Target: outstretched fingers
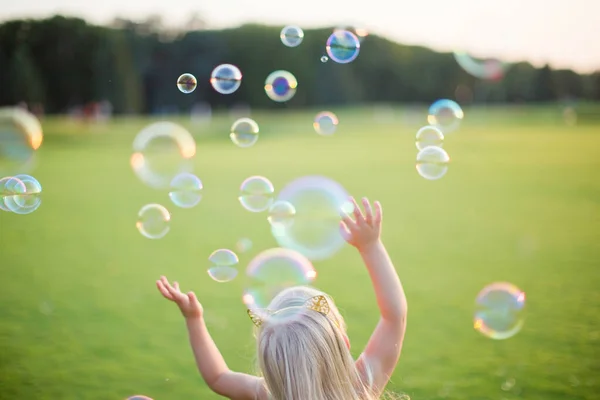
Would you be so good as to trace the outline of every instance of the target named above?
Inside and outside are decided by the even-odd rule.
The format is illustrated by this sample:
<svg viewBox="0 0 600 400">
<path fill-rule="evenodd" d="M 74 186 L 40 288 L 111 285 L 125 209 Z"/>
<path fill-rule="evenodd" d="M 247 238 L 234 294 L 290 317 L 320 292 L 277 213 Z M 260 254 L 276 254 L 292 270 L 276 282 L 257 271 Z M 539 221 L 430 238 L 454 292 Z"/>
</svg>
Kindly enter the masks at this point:
<svg viewBox="0 0 600 400">
<path fill-rule="evenodd" d="M 342 237 L 345 241 L 347 241 L 351 240 L 352 236 L 352 234 L 346 223 L 342 220 L 341 222 L 340 220 L 340 233 Z"/>
<path fill-rule="evenodd" d="M 379 201 L 375 201 L 374 206 L 375 210 L 375 214 L 374 221 L 376 226 L 380 226 L 382 221 L 382 213 L 383 213 L 381 204 Z"/>
<path fill-rule="evenodd" d="M 184 295 L 180 292 L 178 283 L 174 282 L 175 287 L 172 286 L 164 275 L 161 278 L 161 282 L 165 289 L 166 289 L 172 300 L 176 301 L 180 301 L 181 299 L 185 297 L 185 295 Z"/>
<path fill-rule="evenodd" d="M 162 281 L 161 280 L 157 280 L 156 282 L 158 290 L 159 290 L 163 297 L 164 297 L 169 300 L 174 301 L 174 299 L 173 297 L 164 285 Z"/>
<path fill-rule="evenodd" d="M 373 222 L 373 213 L 371 205 L 368 199 L 369 198 L 364 197 L 362 198 L 362 202 L 365 212 L 365 220 L 368 225 L 371 225 Z"/>
<path fill-rule="evenodd" d="M 365 219 L 360 208 L 360 207 L 354 198 L 355 197 L 351 197 L 350 199 L 353 205 L 353 213 L 355 218 L 356 224 L 364 223 Z"/>
</svg>

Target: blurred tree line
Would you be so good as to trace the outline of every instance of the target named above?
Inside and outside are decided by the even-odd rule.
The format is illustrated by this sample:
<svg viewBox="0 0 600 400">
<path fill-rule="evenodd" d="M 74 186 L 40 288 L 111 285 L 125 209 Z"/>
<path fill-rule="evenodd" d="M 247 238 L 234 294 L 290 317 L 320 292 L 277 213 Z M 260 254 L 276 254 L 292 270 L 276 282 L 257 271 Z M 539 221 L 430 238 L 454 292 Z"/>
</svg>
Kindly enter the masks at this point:
<svg viewBox="0 0 600 400">
<path fill-rule="evenodd" d="M 482 81 L 467 74 L 457 63 L 451 53 L 438 53 L 422 47 L 401 45 L 377 36 L 369 36 L 364 39 L 358 58 L 351 64 L 322 63 L 320 59 L 325 53 L 325 43 L 333 29 L 306 30 L 303 43 L 298 48 L 287 48 L 280 42 L 280 28 L 252 25 L 223 30 L 208 30 L 203 20 L 196 15 L 178 31 L 162 28 L 159 17 L 140 22 L 117 19 L 109 26 L 93 26 L 80 19 L 57 16 L 48 19 L 7 21 L 0 26 L 0 105 L 12 105 L 22 102 L 43 104 L 47 113 L 63 113 L 75 106 L 96 101 L 110 100 L 116 113 L 150 113 L 187 111 L 196 103 L 207 103 L 216 108 L 241 104 L 257 108 L 300 107 L 334 104 L 431 102 L 439 98 L 453 98 L 460 102 L 493 103 L 548 102 L 569 99 L 600 101 L 600 71 L 589 75 L 581 75 L 569 70 L 553 70 L 547 66 L 537 69 L 528 63 L 513 64 L 506 72 L 504 79 L 495 82 Z M 299 87 L 295 97 L 286 104 L 273 103 L 264 93 L 264 81 L 268 74 L 277 69 L 289 70 L 298 78 Z M 211 70 L 221 63 L 237 64 L 244 76 L 240 89 L 232 95 L 222 95 L 211 89 L 209 81 Z M 198 86 L 195 92 L 184 96 L 176 87 L 177 77 L 186 71 L 198 77 Z"/>
</svg>

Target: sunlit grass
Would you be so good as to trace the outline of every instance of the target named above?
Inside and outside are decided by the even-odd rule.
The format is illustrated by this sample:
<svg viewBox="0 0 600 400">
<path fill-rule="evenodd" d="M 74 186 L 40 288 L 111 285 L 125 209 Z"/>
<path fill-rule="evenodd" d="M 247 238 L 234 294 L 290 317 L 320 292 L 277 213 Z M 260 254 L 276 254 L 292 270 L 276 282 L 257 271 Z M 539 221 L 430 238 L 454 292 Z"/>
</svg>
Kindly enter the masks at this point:
<svg viewBox="0 0 600 400">
<path fill-rule="evenodd" d="M 419 110 L 376 109 L 334 110 L 341 122 L 332 137 L 317 136 L 312 127 L 315 112 L 254 113 L 262 133 L 254 148 L 236 148 L 229 139 L 229 127 L 236 118 L 220 114 L 209 124 L 192 125 L 188 118 L 173 118 L 187 126 L 198 141 L 194 169 L 204 184 L 202 203 L 188 211 L 171 205 L 167 193 L 145 187 L 130 170 L 133 136 L 151 120 L 122 119 L 105 126 L 87 127 L 63 120 L 49 119 L 44 122 L 45 136 L 33 174 L 43 186 L 43 204 L 33 215 L 0 214 L 0 263 L 3 274 L 3 289 L 0 293 L 0 399 L 121 399 L 140 392 L 158 400 L 194 398 L 215 399 L 196 372 L 182 317 L 155 289 L 154 282 L 162 273 L 180 282 L 183 290 L 194 290 L 204 305 L 209 326 L 231 369 L 253 371 L 252 325 L 242 304 L 243 274 L 231 283 L 215 283 L 207 275 L 209 253 L 219 248 L 233 248 L 242 236 L 253 240 L 253 249 L 239 255 L 242 269 L 257 252 L 275 246 L 265 215 L 244 211 L 237 200 L 240 183 L 250 175 L 264 175 L 273 182 L 276 191 L 298 176 L 322 174 L 338 181 L 354 195 L 380 200 L 384 207 L 384 238 L 406 289 L 410 311 L 405 348 L 390 388 L 416 399 L 521 399 L 534 400 L 596 399 L 599 391 L 600 301 L 600 227 L 600 123 L 584 120 L 573 126 L 565 125 L 560 107 L 540 109 L 467 110 L 461 130 L 447 135 L 444 147 L 452 157 L 447 175 L 439 181 L 426 181 L 416 173 L 414 135 L 427 116 Z M 379 317 L 367 273 L 354 249 L 345 248 L 333 258 L 314 264 L 319 273 L 316 286 L 332 294 L 346 317 L 354 354 L 359 355 Z M 527 293 L 527 319 L 522 332 L 503 342 L 486 339 L 473 329 L 474 298 L 481 288 L 494 281 L 510 281 Z M 147 203 L 163 203 L 172 213 L 171 231 L 163 240 L 152 241 L 141 236 L 135 227 L 138 210 Z"/>
</svg>

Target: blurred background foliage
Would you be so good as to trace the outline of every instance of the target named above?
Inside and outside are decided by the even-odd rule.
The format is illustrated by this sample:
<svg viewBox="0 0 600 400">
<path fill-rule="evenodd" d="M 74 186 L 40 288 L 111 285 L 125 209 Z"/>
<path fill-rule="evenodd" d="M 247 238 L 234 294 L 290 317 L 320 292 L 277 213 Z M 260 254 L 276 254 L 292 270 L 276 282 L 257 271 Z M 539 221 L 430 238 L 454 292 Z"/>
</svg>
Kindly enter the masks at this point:
<svg viewBox="0 0 600 400">
<path fill-rule="evenodd" d="M 374 35 L 365 37 L 358 60 L 350 64 L 321 63 L 320 59 L 325 53 L 325 42 L 333 29 L 306 30 L 303 44 L 297 48 L 284 47 L 279 39 L 280 27 L 245 25 L 234 29 L 208 30 L 203 20 L 195 14 L 178 30 L 162 28 L 160 17 L 150 17 L 141 23 L 117 18 L 109 26 L 94 26 L 81 19 L 58 16 L 42 20 L 14 20 L 0 24 L 0 90 L 0 105 L 13 105 L 18 103 L 43 104 L 45 113 L 66 113 L 71 107 L 92 102 L 109 101 L 115 114 L 164 114 L 188 112 L 194 104 L 205 103 L 216 109 L 240 104 L 254 108 L 296 108 L 326 105 L 356 105 L 364 103 L 429 103 L 438 98 L 455 98 L 461 103 L 511 103 L 568 101 L 573 99 L 600 101 L 600 71 L 593 74 L 582 75 L 570 70 L 554 70 L 547 66 L 536 68 L 528 63 L 516 63 L 509 68 L 502 81 L 482 81 L 466 73 L 456 62 L 452 53 L 438 53 L 423 47 L 402 45 Z M 263 85 L 267 74 L 278 69 L 290 70 L 299 81 L 299 89 L 295 97 L 286 104 L 273 103 L 264 93 Z M 237 65 L 244 74 L 242 86 L 234 95 L 224 96 L 211 89 L 209 80 L 212 69 L 223 62 Z M 197 91 L 182 97 L 175 84 L 177 77 L 186 71 L 198 77 Z"/>
</svg>

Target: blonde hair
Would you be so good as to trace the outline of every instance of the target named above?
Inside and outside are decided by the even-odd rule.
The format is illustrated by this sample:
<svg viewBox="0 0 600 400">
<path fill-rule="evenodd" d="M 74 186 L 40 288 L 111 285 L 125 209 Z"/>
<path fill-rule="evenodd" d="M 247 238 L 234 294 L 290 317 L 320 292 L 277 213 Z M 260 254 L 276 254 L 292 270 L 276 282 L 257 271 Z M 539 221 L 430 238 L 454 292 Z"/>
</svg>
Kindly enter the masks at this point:
<svg viewBox="0 0 600 400">
<path fill-rule="evenodd" d="M 257 332 L 257 351 L 258 365 L 265 381 L 267 391 L 273 400 L 375 400 L 376 396 L 369 384 L 358 370 L 346 343 L 346 324 L 335 304 L 329 296 L 311 287 L 298 286 L 283 290 L 273 299 L 268 307 L 272 314 L 263 321 Z M 318 295 L 326 296 L 330 310 L 326 315 L 303 306 L 307 300 Z M 367 381 L 372 380 L 367 370 Z"/>
</svg>

